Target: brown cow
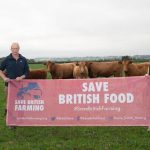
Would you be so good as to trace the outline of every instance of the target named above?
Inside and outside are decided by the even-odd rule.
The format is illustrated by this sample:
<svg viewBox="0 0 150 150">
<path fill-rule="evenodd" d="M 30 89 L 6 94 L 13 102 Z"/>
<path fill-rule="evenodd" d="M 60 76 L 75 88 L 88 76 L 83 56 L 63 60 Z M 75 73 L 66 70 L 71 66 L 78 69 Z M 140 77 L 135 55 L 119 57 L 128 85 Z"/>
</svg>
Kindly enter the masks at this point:
<svg viewBox="0 0 150 150">
<path fill-rule="evenodd" d="M 89 71 L 89 75 L 91 78 L 95 78 L 100 76 L 105 77 L 109 77 L 111 76 L 118 77 L 122 76 L 122 65 L 120 61 L 113 61 L 111 62 L 88 62 L 86 63 Z"/>
<path fill-rule="evenodd" d="M 126 76 L 142 76 L 146 74 L 149 74 L 149 66 L 150 66 L 149 62 L 141 63 L 132 63 L 132 60 L 128 59 L 123 59 L 122 61 L 123 67 L 123 71 L 124 71 Z"/>
<path fill-rule="evenodd" d="M 73 70 L 75 66 L 75 63 L 62 63 L 60 64 L 49 61 L 46 63 L 46 64 L 48 71 L 51 73 L 52 79 L 69 79 L 73 78 Z"/>
<path fill-rule="evenodd" d="M 43 69 L 37 69 L 33 70 L 30 70 L 29 73 L 28 79 L 46 79 L 47 77 L 47 70 Z"/>
<path fill-rule="evenodd" d="M 77 79 L 89 78 L 88 77 L 88 69 L 86 65 L 86 62 L 78 62 L 74 68 L 73 73 L 73 77 Z"/>
</svg>

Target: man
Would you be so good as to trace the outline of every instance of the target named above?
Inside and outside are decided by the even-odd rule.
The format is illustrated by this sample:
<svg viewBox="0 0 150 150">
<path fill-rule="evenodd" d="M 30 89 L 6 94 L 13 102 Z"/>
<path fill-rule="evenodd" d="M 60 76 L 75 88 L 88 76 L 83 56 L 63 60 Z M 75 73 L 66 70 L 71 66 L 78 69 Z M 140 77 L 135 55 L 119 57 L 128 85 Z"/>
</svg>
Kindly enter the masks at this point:
<svg viewBox="0 0 150 150">
<path fill-rule="evenodd" d="M 18 43 L 14 42 L 13 44 L 12 42 L 11 49 L 11 54 L 6 57 L 2 62 L 0 66 L 0 77 L 4 80 L 5 84 L 5 88 L 6 98 L 7 99 L 8 84 L 11 78 L 12 79 L 16 79 L 17 81 L 21 81 L 23 79 L 27 78 L 27 77 L 29 73 L 29 68 L 26 58 L 24 57 L 20 54 L 19 53 L 20 47 Z M 7 108 L 5 111 L 6 114 L 7 110 Z"/>
</svg>

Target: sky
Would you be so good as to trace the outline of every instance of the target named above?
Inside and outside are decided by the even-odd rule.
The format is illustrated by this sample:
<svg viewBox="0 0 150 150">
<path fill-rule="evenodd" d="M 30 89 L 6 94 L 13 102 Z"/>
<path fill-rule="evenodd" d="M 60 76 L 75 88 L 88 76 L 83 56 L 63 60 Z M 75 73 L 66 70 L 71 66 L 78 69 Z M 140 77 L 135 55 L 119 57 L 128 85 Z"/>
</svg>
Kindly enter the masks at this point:
<svg viewBox="0 0 150 150">
<path fill-rule="evenodd" d="M 0 58 L 9 55 L 10 51 L 11 42 L 18 42 L 20 45 L 20 53 L 28 58 L 45 57 L 73 57 L 96 56 L 107 56 L 138 55 L 150 55 L 150 0 L 5 0 L 0 2 Z"/>
</svg>

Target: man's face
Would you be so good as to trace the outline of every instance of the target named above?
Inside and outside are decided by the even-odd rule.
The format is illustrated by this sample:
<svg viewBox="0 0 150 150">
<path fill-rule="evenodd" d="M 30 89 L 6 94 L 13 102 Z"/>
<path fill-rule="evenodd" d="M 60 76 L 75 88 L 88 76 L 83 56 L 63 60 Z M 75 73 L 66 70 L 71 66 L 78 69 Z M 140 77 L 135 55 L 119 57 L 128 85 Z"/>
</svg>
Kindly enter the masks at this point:
<svg viewBox="0 0 150 150">
<path fill-rule="evenodd" d="M 15 43 L 13 45 L 12 43 L 11 50 L 13 55 L 17 55 L 19 52 L 19 45 Z"/>
</svg>

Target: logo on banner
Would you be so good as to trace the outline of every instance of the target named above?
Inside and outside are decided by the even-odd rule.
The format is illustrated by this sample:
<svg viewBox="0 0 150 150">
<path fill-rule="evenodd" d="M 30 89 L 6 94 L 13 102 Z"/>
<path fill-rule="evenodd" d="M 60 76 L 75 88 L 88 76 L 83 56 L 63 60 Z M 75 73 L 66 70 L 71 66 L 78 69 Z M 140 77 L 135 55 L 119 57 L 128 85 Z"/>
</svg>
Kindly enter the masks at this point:
<svg viewBox="0 0 150 150">
<path fill-rule="evenodd" d="M 18 89 L 17 93 L 16 94 L 17 99 L 15 101 L 15 111 L 43 111 L 44 109 L 44 100 L 42 98 L 42 91 L 39 85 L 37 84 L 39 83 L 33 82 L 29 82 L 28 84 Z"/>
<path fill-rule="evenodd" d="M 28 86 L 25 86 L 19 89 L 19 91 L 17 93 L 17 98 L 23 99 L 27 96 L 31 97 L 29 98 L 40 99 L 42 95 L 42 91 L 39 86 L 38 83 L 34 82 L 31 82 L 26 85 Z"/>
</svg>

